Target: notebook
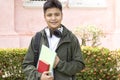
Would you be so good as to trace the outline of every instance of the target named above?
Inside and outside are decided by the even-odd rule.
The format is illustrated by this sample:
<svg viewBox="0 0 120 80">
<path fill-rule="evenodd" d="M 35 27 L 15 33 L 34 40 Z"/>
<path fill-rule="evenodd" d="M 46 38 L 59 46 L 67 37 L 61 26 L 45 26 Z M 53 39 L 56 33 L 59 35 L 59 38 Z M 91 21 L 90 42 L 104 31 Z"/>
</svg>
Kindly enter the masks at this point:
<svg viewBox="0 0 120 80">
<path fill-rule="evenodd" d="M 42 45 L 40 53 L 38 62 L 37 66 L 38 72 L 43 73 L 41 72 L 48 71 L 52 72 L 53 70 L 54 63 L 56 55 L 56 52 L 53 51 L 46 46 L 44 45 Z"/>
</svg>

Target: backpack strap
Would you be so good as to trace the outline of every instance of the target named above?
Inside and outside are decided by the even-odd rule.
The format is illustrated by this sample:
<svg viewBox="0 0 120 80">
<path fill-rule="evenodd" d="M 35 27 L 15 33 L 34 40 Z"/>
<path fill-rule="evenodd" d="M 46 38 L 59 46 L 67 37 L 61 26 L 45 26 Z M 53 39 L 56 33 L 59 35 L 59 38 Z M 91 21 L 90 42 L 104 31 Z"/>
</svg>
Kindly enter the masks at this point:
<svg viewBox="0 0 120 80">
<path fill-rule="evenodd" d="M 34 55 L 34 66 L 37 67 L 37 64 L 39 56 L 39 52 L 40 48 L 39 50 L 40 46 L 41 34 L 40 32 L 37 32 L 35 36 L 35 40 L 34 47 L 35 50 Z"/>
</svg>

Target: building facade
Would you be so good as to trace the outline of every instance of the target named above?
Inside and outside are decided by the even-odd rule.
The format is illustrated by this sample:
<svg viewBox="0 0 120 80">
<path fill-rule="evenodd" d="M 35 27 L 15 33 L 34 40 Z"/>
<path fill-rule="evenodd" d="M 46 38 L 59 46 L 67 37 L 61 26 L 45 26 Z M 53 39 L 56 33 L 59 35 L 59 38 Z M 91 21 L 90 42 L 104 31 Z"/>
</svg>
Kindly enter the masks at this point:
<svg viewBox="0 0 120 80">
<path fill-rule="evenodd" d="M 0 42 L 0 48 L 24 48 L 28 47 L 32 36 L 36 33 L 35 32 L 39 31 L 45 27 L 46 27 L 46 25 L 43 14 L 42 6 L 45 1 L 46 0 L 40 0 L 36 1 L 32 0 L 0 0 Z M 118 44 L 120 40 L 120 10 L 119 12 L 120 7 L 119 2 L 120 4 L 120 0 L 91 0 L 94 2 L 90 2 L 90 0 L 61 0 L 64 8 L 63 9 L 63 19 L 62 24 L 64 24 L 68 29 L 72 30 L 77 27 L 83 25 L 95 25 L 98 27 L 102 28 L 106 34 L 106 37 L 102 40 L 102 44 L 101 46 L 111 49 L 116 49 L 120 48 L 120 45 Z"/>
</svg>

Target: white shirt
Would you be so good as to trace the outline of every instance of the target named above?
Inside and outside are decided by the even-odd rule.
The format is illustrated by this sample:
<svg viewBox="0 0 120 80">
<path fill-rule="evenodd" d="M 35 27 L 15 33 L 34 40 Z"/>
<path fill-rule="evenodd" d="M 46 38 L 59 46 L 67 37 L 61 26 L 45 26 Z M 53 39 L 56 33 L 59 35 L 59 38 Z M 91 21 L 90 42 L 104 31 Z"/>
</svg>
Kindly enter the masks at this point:
<svg viewBox="0 0 120 80">
<path fill-rule="evenodd" d="M 55 35 L 52 34 L 52 37 L 50 37 L 50 32 L 48 28 L 46 28 L 45 31 L 46 32 L 49 44 L 49 48 L 53 51 L 55 51 L 60 40 L 60 38 L 55 36 Z M 57 29 L 60 30 L 62 32 L 63 31 L 63 27 Z"/>
</svg>

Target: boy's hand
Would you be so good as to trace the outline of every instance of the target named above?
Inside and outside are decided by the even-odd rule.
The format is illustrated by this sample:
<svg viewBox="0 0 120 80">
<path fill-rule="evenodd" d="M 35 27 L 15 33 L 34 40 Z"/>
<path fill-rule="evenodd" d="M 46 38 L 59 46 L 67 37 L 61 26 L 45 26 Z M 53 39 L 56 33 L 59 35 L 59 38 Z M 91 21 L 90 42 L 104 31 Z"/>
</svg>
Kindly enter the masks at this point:
<svg viewBox="0 0 120 80">
<path fill-rule="evenodd" d="M 54 68 L 55 68 L 59 62 L 60 60 L 58 56 L 55 57 Z"/>
<path fill-rule="evenodd" d="M 49 74 L 51 73 L 48 71 L 46 71 L 42 73 L 41 78 L 40 80 L 54 80 L 53 76 Z"/>
</svg>

